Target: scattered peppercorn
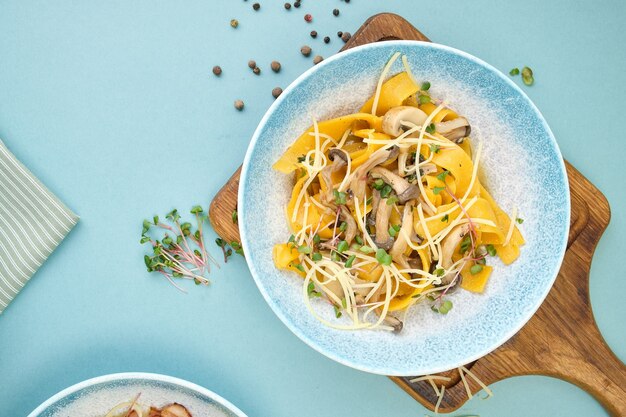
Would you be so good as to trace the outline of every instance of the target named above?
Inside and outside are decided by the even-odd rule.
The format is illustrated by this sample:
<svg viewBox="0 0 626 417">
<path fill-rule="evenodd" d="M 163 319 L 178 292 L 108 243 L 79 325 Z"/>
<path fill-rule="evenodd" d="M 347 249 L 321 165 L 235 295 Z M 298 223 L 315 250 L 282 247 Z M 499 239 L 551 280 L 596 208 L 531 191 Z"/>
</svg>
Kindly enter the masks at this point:
<svg viewBox="0 0 626 417">
<path fill-rule="evenodd" d="M 258 3 L 254 3 L 253 5 L 253 9 L 256 11 L 258 11 L 260 8 L 260 4 Z"/>
<path fill-rule="evenodd" d="M 310 36 L 313 38 L 316 38 L 318 34 L 317 31 L 314 30 L 310 32 Z"/>
<path fill-rule="evenodd" d="M 244 102 L 241 100 L 236 100 L 234 103 L 234 107 L 238 110 L 240 111 L 243 110 L 244 106 Z"/>
<path fill-rule="evenodd" d="M 301 4 L 301 2 L 299 1 L 295 1 L 293 5 L 295 8 L 299 8 Z"/>
<path fill-rule="evenodd" d="M 346 2 L 344 3 L 348 3 L 351 1 L 349 0 L 343 0 Z"/>
<path fill-rule="evenodd" d="M 338 37 L 341 38 L 343 34 L 343 33 L 342 31 L 338 31 L 337 34 Z"/>
<path fill-rule="evenodd" d="M 230 24 L 231 27 L 236 28 L 238 27 L 239 23 L 237 19 L 231 19 Z"/>
<path fill-rule="evenodd" d="M 278 87 L 277 87 L 272 90 L 272 95 L 274 98 L 278 98 L 282 93 L 283 92 L 282 88 Z"/>
<path fill-rule="evenodd" d="M 325 36 L 323 40 L 324 42 L 324 43 L 328 44 L 330 42 L 330 38 L 329 36 Z"/>
<path fill-rule="evenodd" d="M 290 3 L 286 3 L 285 2 L 284 7 L 286 10 L 290 10 L 291 9 L 291 5 Z"/>
<path fill-rule="evenodd" d="M 351 34 L 348 32 L 343 32 L 341 38 L 344 42 L 348 42 L 351 38 Z"/>
<path fill-rule="evenodd" d="M 271 64 L 271 68 L 275 73 L 279 72 L 281 68 L 281 64 L 277 61 L 272 61 Z"/>
<path fill-rule="evenodd" d="M 221 67 L 219 66 L 214 66 L 212 71 L 214 75 L 218 76 L 221 75 L 222 71 Z"/>
<path fill-rule="evenodd" d="M 304 17 L 304 19 L 305 21 L 310 23 L 313 19 L 312 15 L 310 14 L 306 14 Z"/>
<path fill-rule="evenodd" d="M 318 55 L 314 57 L 313 62 L 316 65 L 323 61 L 323 57 Z"/>
<path fill-rule="evenodd" d="M 307 57 L 310 55 L 312 50 L 311 49 L 308 45 L 303 45 L 300 50 L 302 54 L 303 55 Z"/>
<path fill-rule="evenodd" d="M 248 63 L 248 67 L 251 69 L 253 69 L 257 67 L 256 62 L 253 60 L 249 60 Z"/>
<path fill-rule="evenodd" d="M 255 67 L 253 70 L 253 72 L 255 75 L 259 75 L 261 73 L 261 69 L 259 67 Z"/>
<path fill-rule="evenodd" d="M 338 16 L 340 12 L 339 9 L 335 8 L 332 13 L 333 13 L 334 16 Z"/>
</svg>

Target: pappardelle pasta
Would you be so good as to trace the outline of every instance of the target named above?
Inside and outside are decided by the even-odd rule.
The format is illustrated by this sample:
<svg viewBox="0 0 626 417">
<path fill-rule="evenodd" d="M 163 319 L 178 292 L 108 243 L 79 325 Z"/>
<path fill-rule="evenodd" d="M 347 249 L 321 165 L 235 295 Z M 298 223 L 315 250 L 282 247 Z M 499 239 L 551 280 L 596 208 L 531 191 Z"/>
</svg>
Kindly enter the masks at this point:
<svg viewBox="0 0 626 417">
<path fill-rule="evenodd" d="M 314 123 L 287 150 L 272 168 L 294 178 L 294 184 L 286 210 L 287 222 L 293 233 L 286 243 L 275 244 L 273 251 L 275 267 L 293 271 L 303 278 L 303 300 L 318 320 L 336 329 L 356 329 L 377 328 L 399 332 L 403 325 L 400 314 L 416 303 L 427 299 L 434 311 L 446 314 L 453 305 L 446 295 L 459 288 L 482 294 L 492 271 L 489 260 L 496 256 L 505 264 L 511 264 L 517 258 L 524 239 L 515 224 L 515 212 L 510 218 L 495 202 L 477 177 L 482 147 L 471 144 L 469 121 L 429 94 L 430 83 L 418 83 L 413 76 L 405 56 L 401 56 L 405 70 L 384 81 L 391 66 L 400 54 L 396 53 L 384 68 L 374 94 L 357 113 Z M 334 307 L 336 318 L 348 316 L 349 320 L 328 320 L 311 307 L 311 298 L 326 299 Z"/>
</svg>

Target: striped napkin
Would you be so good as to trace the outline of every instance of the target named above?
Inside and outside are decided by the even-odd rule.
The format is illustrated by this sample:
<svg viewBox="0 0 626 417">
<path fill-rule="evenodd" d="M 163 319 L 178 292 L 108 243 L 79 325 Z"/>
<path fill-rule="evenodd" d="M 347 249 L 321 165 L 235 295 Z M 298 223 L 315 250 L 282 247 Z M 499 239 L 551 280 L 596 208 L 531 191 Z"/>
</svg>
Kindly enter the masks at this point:
<svg viewBox="0 0 626 417">
<path fill-rule="evenodd" d="M 0 314 L 78 221 L 78 216 L 71 211 L 61 202 L 40 182 L 11 154 L 0 139 Z"/>
</svg>

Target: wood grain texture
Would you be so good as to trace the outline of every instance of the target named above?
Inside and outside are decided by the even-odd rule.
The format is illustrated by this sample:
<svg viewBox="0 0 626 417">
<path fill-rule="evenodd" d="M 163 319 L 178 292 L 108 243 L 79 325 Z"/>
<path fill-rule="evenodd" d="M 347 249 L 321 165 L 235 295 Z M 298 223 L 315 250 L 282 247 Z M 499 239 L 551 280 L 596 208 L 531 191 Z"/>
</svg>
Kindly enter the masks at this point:
<svg viewBox="0 0 626 417">
<path fill-rule="evenodd" d="M 527 324 L 511 339 L 493 352 L 466 366 L 487 385 L 512 376 L 525 375 L 546 375 L 562 379 L 577 385 L 595 397 L 612 416 L 626 416 L 626 367 L 611 351 L 600 334 L 593 317 L 589 295 L 589 271 L 594 250 L 610 219 L 609 205 L 602 193 L 571 165 L 566 162 L 571 195 L 571 223 L 567 250 L 561 269 L 554 285 L 543 304 Z M 377 41 L 403 39 L 429 41 L 427 37 L 398 15 L 380 14 L 367 20 L 342 50 Z M 217 195 L 211 204 L 209 215 L 212 224 L 218 234 L 228 241 L 239 241 L 239 231 L 230 216 L 236 207 L 240 168 Z M 469 399 L 457 370 L 452 370 L 441 374 L 450 377 L 439 411 L 445 413 L 455 411 Z M 410 383 L 411 377 L 390 377 L 395 382 L 420 403 L 433 411 L 437 398 L 432 388 L 427 382 Z M 482 387 L 468 377 L 469 389 L 476 394 Z"/>
</svg>

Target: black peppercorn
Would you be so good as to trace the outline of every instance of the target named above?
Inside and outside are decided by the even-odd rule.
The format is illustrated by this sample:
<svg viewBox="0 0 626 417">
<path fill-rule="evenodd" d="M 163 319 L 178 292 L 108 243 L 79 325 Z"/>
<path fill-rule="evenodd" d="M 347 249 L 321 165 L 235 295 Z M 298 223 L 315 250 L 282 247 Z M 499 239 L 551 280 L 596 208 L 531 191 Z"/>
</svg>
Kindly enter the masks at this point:
<svg viewBox="0 0 626 417">
<path fill-rule="evenodd" d="M 289 3 L 285 3 L 284 6 L 285 9 L 287 10 L 291 9 L 291 4 Z"/>
<path fill-rule="evenodd" d="M 253 5 L 253 9 L 256 11 L 258 11 L 260 8 L 260 4 L 258 3 L 254 3 Z"/>
<path fill-rule="evenodd" d="M 255 75 L 259 75 L 261 73 L 261 69 L 259 67 L 255 67 L 253 70 L 253 72 Z"/>
<path fill-rule="evenodd" d="M 279 72 L 281 68 L 281 64 L 277 61 L 272 61 L 270 67 L 271 65 L 271 69 L 275 72 Z"/>
<path fill-rule="evenodd" d="M 338 16 L 340 12 L 339 13 L 339 9 L 334 9 L 333 11 L 333 15 L 336 16 Z"/>
<path fill-rule="evenodd" d="M 243 110 L 244 106 L 244 102 L 241 100 L 236 100 L 234 103 L 234 107 L 238 110 L 240 111 Z"/>
<path fill-rule="evenodd" d="M 293 5 L 295 8 L 299 8 L 301 4 L 301 2 L 299 1 L 295 1 Z"/>
<path fill-rule="evenodd" d="M 212 71 L 214 75 L 219 76 L 222 72 L 222 70 L 220 66 L 214 66 Z"/>
<path fill-rule="evenodd" d="M 325 36 L 323 40 L 325 41 L 323 42 L 328 44 L 330 42 L 330 38 L 329 36 Z"/>
<path fill-rule="evenodd" d="M 350 40 L 351 36 L 352 35 L 348 32 L 343 32 L 342 36 L 341 37 L 344 42 L 348 42 Z"/>
<path fill-rule="evenodd" d="M 313 63 L 316 65 L 323 61 L 323 57 L 318 55 L 319 56 L 315 56 L 313 60 Z"/>
<path fill-rule="evenodd" d="M 310 32 L 310 36 L 313 38 L 316 38 L 318 34 L 317 31 L 314 30 Z"/>
<path fill-rule="evenodd" d="M 257 67 L 256 62 L 253 60 L 249 60 L 248 63 L 248 67 L 251 69 L 255 69 L 253 68 Z"/>
<path fill-rule="evenodd" d="M 338 31 L 337 34 L 338 37 L 341 38 L 343 34 L 343 33 L 342 31 Z"/>
</svg>

